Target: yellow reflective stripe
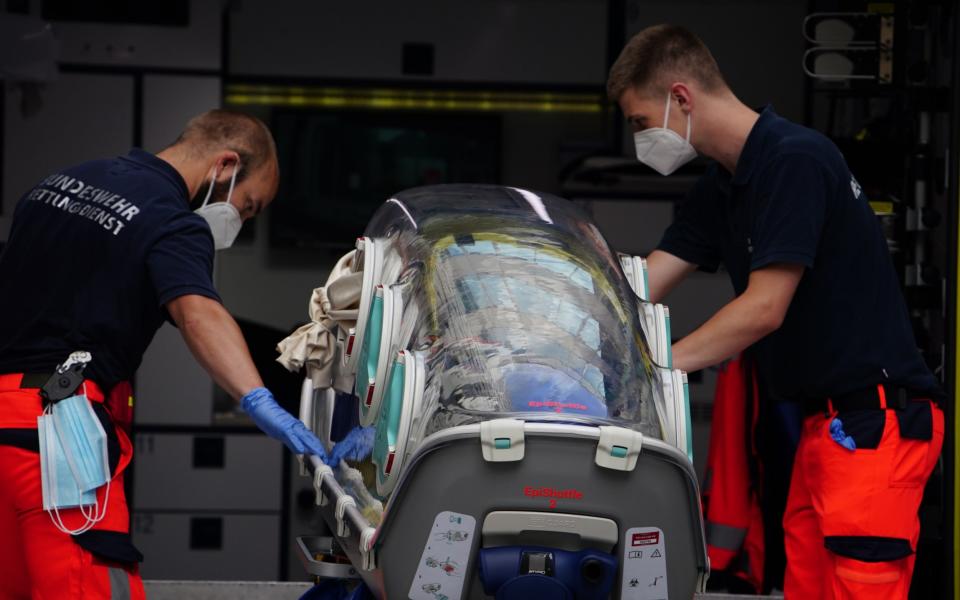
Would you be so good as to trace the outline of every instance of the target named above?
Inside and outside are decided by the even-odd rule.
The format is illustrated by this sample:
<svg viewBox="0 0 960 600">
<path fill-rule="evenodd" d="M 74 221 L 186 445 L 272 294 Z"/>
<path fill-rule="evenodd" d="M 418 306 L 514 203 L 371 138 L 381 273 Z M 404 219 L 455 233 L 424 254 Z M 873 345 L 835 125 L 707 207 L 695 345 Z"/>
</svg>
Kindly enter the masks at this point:
<svg viewBox="0 0 960 600">
<path fill-rule="evenodd" d="M 900 571 L 887 571 L 874 573 L 861 571 L 838 565 L 835 570 L 837 575 L 851 581 L 870 584 L 879 584 L 896 582 L 900 577 Z"/>
<path fill-rule="evenodd" d="M 741 548 L 747 532 L 747 528 L 740 528 L 713 522 L 707 521 L 705 525 L 706 529 L 706 539 L 708 545 L 724 550 L 732 551 L 736 551 Z"/>
<path fill-rule="evenodd" d="M 108 567 L 108 571 L 111 591 L 110 600 L 130 600 L 131 593 L 128 574 L 125 570 L 115 567 Z"/>
<path fill-rule="evenodd" d="M 225 88 L 225 104 L 237 106 L 254 105 L 335 108 L 359 108 L 373 110 L 481 111 L 516 112 L 579 113 L 600 114 L 606 110 L 607 104 L 601 93 L 534 92 L 515 92 L 492 90 L 457 90 L 382 88 L 376 89 L 354 88 L 229 84 Z"/>
</svg>

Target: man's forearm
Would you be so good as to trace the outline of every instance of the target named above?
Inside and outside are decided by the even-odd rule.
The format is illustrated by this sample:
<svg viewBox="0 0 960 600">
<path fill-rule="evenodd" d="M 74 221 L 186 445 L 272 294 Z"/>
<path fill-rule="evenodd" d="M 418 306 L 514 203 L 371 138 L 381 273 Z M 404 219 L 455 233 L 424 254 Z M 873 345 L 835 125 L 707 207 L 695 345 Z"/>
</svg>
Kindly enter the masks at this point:
<svg viewBox="0 0 960 600">
<path fill-rule="evenodd" d="M 240 329 L 233 318 L 219 302 L 202 296 L 192 295 L 179 298 L 169 303 L 168 308 L 193 355 L 218 385 L 236 400 L 251 390 L 263 385 Z"/>
<path fill-rule="evenodd" d="M 771 265 L 752 271 L 746 291 L 725 306 L 702 326 L 676 344 L 673 349 L 674 366 L 688 372 L 714 365 L 734 356 L 765 336 L 777 330 L 783 322 L 795 292 L 804 272 L 804 266 L 800 264 L 786 263 Z"/>
<path fill-rule="evenodd" d="M 649 287 L 648 298 L 652 303 L 660 302 L 685 278 L 696 269 L 696 265 L 692 264 L 661 250 L 655 250 L 647 258 L 647 274 Z"/>
<path fill-rule="evenodd" d="M 765 312 L 767 308 L 745 296 L 740 296 L 726 305 L 704 324 L 673 346 L 673 367 L 689 372 L 696 371 L 719 363 L 734 356 L 754 343 L 778 328 L 779 324 Z"/>
</svg>

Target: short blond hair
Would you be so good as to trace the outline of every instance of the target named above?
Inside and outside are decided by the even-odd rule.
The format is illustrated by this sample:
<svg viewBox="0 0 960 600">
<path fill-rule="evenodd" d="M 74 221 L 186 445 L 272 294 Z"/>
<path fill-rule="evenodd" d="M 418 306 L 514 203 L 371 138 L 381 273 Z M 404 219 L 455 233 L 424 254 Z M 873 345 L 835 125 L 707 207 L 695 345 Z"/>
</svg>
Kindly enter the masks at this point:
<svg viewBox="0 0 960 600">
<path fill-rule="evenodd" d="M 236 181 L 241 182 L 247 175 L 256 171 L 263 166 L 277 165 L 277 152 L 274 139 L 268 127 L 260 119 L 242 112 L 220 109 L 214 109 L 193 117 L 187 124 L 173 145 L 183 147 L 193 155 L 200 156 L 221 150 L 230 150 L 237 153 L 242 167 Z"/>
<path fill-rule="evenodd" d="M 665 92 L 668 85 L 679 77 L 687 77 L 697 82 L 704 90 L 712 92 L 728 88 L 716 61 L 702 40 L 686 28 L 674 25 L 662 24 L 645 28 L 631 38 L 610 70 L 607 82 L 608 97 L 615 102 L 630 88 L 658 93 Z"/>
</svg>

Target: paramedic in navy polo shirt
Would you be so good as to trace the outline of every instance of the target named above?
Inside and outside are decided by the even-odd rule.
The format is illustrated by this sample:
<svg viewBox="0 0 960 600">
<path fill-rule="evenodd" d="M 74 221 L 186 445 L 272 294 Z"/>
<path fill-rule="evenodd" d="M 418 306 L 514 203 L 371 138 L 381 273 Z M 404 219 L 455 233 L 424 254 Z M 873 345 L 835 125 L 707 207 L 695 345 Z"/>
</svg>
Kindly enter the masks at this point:
<svg viewBox="0 0 960 600">
<path fill-rule="evenodd" d="M 677 26 L 659 25 L 643 30 L 630 40 L 609 73 L 608 92 L 633 127 L 638 159 L 665 176 L 700 153 L 713 160 L 647 262 L 652 301 L 660 300 L 694 269 L 716 270 L 722 263 L 731 278 L 737 297 L 673 348 L 673 366 L 691 372 L 716 364 L 754 346 L 759 375 L 775 396 L 799 401 L 806 412 L 794 466 L 784 522 L 787 557 L 786 600 L 907 598 L 919 532 L 918 509 L 924 486 L 938 458 L 943 440 L 942 390 L 918 353 L 905 304 L 883 235 L 868 202 L 835 145 L 823 135 L 783 119 L 768 106 L 758 113 L 739 101 L 726 84 L 711 53 L 695 35 Z"/>
<path fill-rule="evenodd" d="M 137 566 L 142 557 L 129 541 L 129 513 L 123 493 L 122 472 L 133 452 L 126 428 L 130 411 L 129 383 L 155 333 L 165 320 L 175 323 L 196 359 L 217 383 L 231 395 L 264 431 L 296 452 L 324 455 L 319 439 L 278 405 L 263 385 L 238 326 L 222 304 L 211 279 L 215 249 L 229 248 L 243 221 L 258 214 L 273 200 L 278 184 L 277 154 L 271 134 L 260 120 L 238 113 L 216 109 L 193 118 L 174 144 L 155 155 L 135 149 L 125 156 L 89 162 L 55 172 L 25 194 L 15 209 L 9 240 L 0 258 L 0 580 L 0 600 L 27 598 L 88 599 L 145 597 Z M 102 485 L 96 492 L 98 515 L 88 508 L 67 508 L 63 474 L 44 462 L 46 482 L 41 484 L 41 458 L 57 455 L 46 442 L 41 453 L 37 419 L 44 409 L 39 389 L 74 351 L 88 351 L 92 356 L 76 394 L 85 394 L 106 435 L 109 465 L 101 471 L 112 486 Z M 64 508 L 45 511 L 45 499 Z"/>
</svg>

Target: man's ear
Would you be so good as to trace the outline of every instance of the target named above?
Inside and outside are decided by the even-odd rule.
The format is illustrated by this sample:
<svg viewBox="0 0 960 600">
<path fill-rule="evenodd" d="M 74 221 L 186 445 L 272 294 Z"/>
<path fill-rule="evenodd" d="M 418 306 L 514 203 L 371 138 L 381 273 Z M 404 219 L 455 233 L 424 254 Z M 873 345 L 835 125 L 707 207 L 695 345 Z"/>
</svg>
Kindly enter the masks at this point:
<svg viewBox="0 0 960 600">
<path fill-rule="evenodd" d="M 239 156 L 236 151 L 226 150 L 221 150 L 216 155 L 214 166 L 216 170 L 216 180 L 218 184 L 229 182 L 233 174 L 235 168 L 239 167 Z"/>
<path fill-rule="evenodd" d="M 670 87 L 670 92 L 672 97 L 678 104 L 682 111 L 687 115 L 692 109 L 693 111 L 694 99 L 691 89 L 687 84 L 680 82 L 675 82 Z"/>
</svg>

